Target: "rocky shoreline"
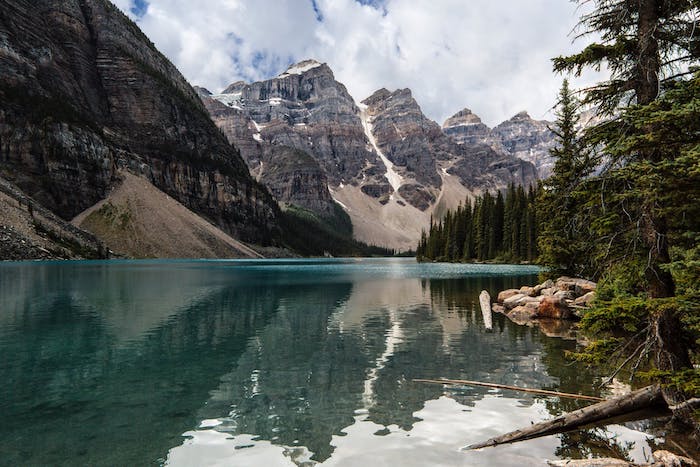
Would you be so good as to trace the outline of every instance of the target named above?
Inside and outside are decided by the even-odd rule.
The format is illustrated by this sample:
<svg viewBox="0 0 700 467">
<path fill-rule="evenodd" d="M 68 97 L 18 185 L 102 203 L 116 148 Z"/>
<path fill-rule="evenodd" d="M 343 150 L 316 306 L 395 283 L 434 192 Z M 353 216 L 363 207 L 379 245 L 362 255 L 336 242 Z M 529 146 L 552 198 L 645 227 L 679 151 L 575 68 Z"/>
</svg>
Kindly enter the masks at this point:
<svg viewBox="0 0 700 467">
<path fill-rule="evenodd" d="M 582 311 L 590 307 L 596 296 L 597 283 L 588 280 L 563 276 L 555 280 L 549 280 L 534 286 L 524 286 L 519 289 L 509 289 L 502 291 L 498 294 L 496 302 L 492 306 L 492 310 L 505 315 L 516 324 L 530 326 L 553 320 L 575 321 L 580 319 Z"/>
</svg>

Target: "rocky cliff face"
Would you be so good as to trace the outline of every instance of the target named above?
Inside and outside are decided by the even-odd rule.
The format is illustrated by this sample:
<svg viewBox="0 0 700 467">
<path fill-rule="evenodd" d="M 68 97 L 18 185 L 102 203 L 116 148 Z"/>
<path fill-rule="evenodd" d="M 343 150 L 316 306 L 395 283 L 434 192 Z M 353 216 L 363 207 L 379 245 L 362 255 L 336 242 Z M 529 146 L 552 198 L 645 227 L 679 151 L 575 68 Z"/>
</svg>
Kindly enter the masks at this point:
<svg viewBox="0 0 700 467">
<path fill-rule="evenodd" d="M 400 90 L 391 93 L 383 88 L 364 101 L 378 148 L 390 161 L 402 179 L 401 195 L 407 186 L 417 193 L 439 193 L 445 176 L 458 175 L 462 185 L 473 191 L 493 190 L 502 189 L 510 183 L 529 185 L 535 181 L 536 176 L 530 165 L 507 154 L 498 152 L 478 141 L 472 142 L 463 137 L 463 144 L 458 144 L 443 131 L 439 125 L 426 117 L 408 89 Z M 407 198 L 416 207 L 422 207 L 411 198 Z"/>
<path fill-rule="evenodd" d="M 365 166 L 365 160 L 377 158 L 367 148 L 367 142 L 360 122 L 359 111 L 344 85 L 336 81 L 328 65 L 309 60 L 292 66 L 284 73 L 270 80 L 250 84 L 234 83 L 221 94 L 210 96 L 233 110 L 239 110 L 249 117 L 256 131 L 253 135 L 258 141 L 300 149 L 314 156 L 326 173 L 332 184 L 348 183 L 360 176 Z M 224 126 L 219 125 L 229 135 Z"/>
<path fill-rule="evenodd" d="M 490 136 L 491 129 L 481 121 L 482 120 L 469 109 L 465 108 L 445 121 L 442 128 L 446 135 L 450 136 L 453 140 L 459 144 L 477 144 L 486 142 Z"/>
<path fill-rule="evenodd" d="M 540 178 L 547 178 L 551 173 L 554 161 L 549 152 L 555 145 L 555 136 L 549 128 L 551 123 L 547 121 L 540 121 L 532 119 L 527 112 L 521 112 L 510 119 L 496 126 L 492 131 L 492 136 L 496 143 L 501 145 L 511 154 L 521 159 L 531 162 L 537 169 Z"/>
<path fill-rule="evenodd" d="M 548 151 L 555 145 L 555 137 L 549 128 L 552 122 L 534 120 L 526 112 L 522 112 L 492 129 L 482 123 L 480 118 L 468 109 L 464 109 L 445 121 L 442 130 L 456 142 L 462 145 L 485 144 L 491 147 L 497 152 L 511 155 L 532 163 L 536 167 L 538 178 L 545 178 L 549 176 L 553 167 L 553 160 Z"/>
<path fill-rule="evenodd" d="M 236 146 L 247 164 L 251 174 L 268 188 L 278 202 L 283 205 L 292 204 L 315 212 L 323 216 L 328 216 L 334 214 L 333 200 L 328 189 L 328 179 L 319 162 L 302 150 L 280 144 L 273 144 L 263 141 L 260 131 L 262 127 L 251 118 L 243 108 L 225 103 L 230 101 L 218 96 L 220 100 L 215 99 L 208 91 L 198 88 L 199 95 L 213 120 L 226 136 L 231 144 Z"/>
<path fill-rule="evenodd" d="M 117 168 L 126 168 L 147 178 L 158 188 L 239 238 L 263 243 L 270 241 L 276 228 L 276 205 L 267 191 L 251 178 L 242 159 L 211 122 L 196 93 L 170 62 L 161 55 L 134 24 L 107 0 L 81 0 L 51 1 L 6 0 L 0 13 L 0 172 L 36 200 L 65 219 L 69 219 L 104 198 L 117 177 Z"/>
<path fill-rule="evenodd" d="M 382 88 L 357 106 L 342 84 L 336 81 L 329 66 L 310 60 L 292 66 L 282 74 L 270 80 L 250 84 L 235 82 L 218 95 L 200 89 L 199 94 L 216 124 L 240 150 L 252 173 L 269 188 L 280 202 L 303 206 L 320 213 L 328 212 L 334 198 L 351 216 L 357 238 L 368 243 L 403 249 L 413 248 L 433 213 L 438 216 L 446 209 L 453 207 L 475 192 L 504 188 L 510 183 L 529 184 L 535 181 L 534 167 L 530 164 L 480 142 L 464 141 L 459 145 L 444 133 L 439 125 L 426 117 L 408 89 L 391 92 Z"/>
</svg>

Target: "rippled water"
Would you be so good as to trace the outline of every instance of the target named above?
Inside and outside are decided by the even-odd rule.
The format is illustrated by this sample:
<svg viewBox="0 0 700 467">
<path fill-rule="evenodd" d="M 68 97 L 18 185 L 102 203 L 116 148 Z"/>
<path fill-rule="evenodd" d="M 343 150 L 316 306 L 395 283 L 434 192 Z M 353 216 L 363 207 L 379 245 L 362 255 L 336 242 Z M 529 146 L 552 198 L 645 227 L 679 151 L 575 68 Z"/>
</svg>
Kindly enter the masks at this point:
<svg viewBox="0 0 700 467">
<path fill-rule="evenodd" d="M 312 465 L 538 465 L 561 456 L 626 455 L 640 462 L 649 451 L 645 433 L 620 426 L 474 451 L 461 451 L 461 447 L 579 406 L 580 402 L 468 387 L 456 389 L 413 382 L 414 378 L 460 378 L 597 395 L 594 376 L 562 360 L 563 351 L 574 349 L 575 342 L 546 337 L 536 329 L 516 326 L 496 315 L 492 334 L 484 331 L 477 299 L 482 288 L 491 292 L 536 281 L 536 268 L 519 266 L 418 264 L 408 258 L 373 260 L 205 261 L 151 261 L 8 263 L 0 265 L 0 407 L 0 465 L 237 465 L 241 466 Z"/>
</svg>

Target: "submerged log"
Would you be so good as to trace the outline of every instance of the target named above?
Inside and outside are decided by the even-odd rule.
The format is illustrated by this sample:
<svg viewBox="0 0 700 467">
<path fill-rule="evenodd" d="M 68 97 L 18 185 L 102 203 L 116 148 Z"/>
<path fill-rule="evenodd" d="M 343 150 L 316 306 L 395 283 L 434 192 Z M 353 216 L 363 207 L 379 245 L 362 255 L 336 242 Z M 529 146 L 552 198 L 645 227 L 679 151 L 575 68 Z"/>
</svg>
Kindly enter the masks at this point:
<svg viewBox="0 0 700 467">
<path fill-rule="evenodd" d="M 492 330 L 492 322 L 491 299 L 489 293 L 484 289 L 479 296 L 479 300 L 482 314 L 486 330 Z"/>
<path fill-rule="evenodd" d="M 666 407 L 660 386 L 649 386 L 629 394 L 600 402 L 569 413 L 564 414 L 553 419 L 545 421 L 469 446 L 468 449 L 476 449 L 521 441 L 569 431 L 585 426 L 646 409 L 658 407 Z"/>
<path fill-rule="evenodd" d="M 476 386 L 517 391 L 549 396 L 554 396 L 566 398 L 579 399 L 593 401 L 603 401 L 604 399 L 598 397 L 578 394 L 565 393 L 556 391 L 528 388 L 492 383 L 464 380 L 441 379 L 437 380 L 429 379 L 413 379 L 414 382 L 430 383 L 435 384 L 463 385 Z"/>
</svg>

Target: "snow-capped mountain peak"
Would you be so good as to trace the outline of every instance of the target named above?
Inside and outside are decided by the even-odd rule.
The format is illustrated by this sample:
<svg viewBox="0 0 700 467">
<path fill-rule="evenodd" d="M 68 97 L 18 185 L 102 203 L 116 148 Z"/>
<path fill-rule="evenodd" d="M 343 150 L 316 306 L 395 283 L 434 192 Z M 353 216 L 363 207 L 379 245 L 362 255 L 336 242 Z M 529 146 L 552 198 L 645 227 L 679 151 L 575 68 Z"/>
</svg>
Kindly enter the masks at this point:
<svg viewBox="0 0 700 467">
<path fill-rule="evenodd" d="M 296 64 L 292 65 L 283 73 L 278 76 L 278 78 L 281 78 L 293 75 L 300 75 L 312 69 L 317 68 L 324 64 L 310 58 L 310 60 L 305 60 Z"/>
</svg>

